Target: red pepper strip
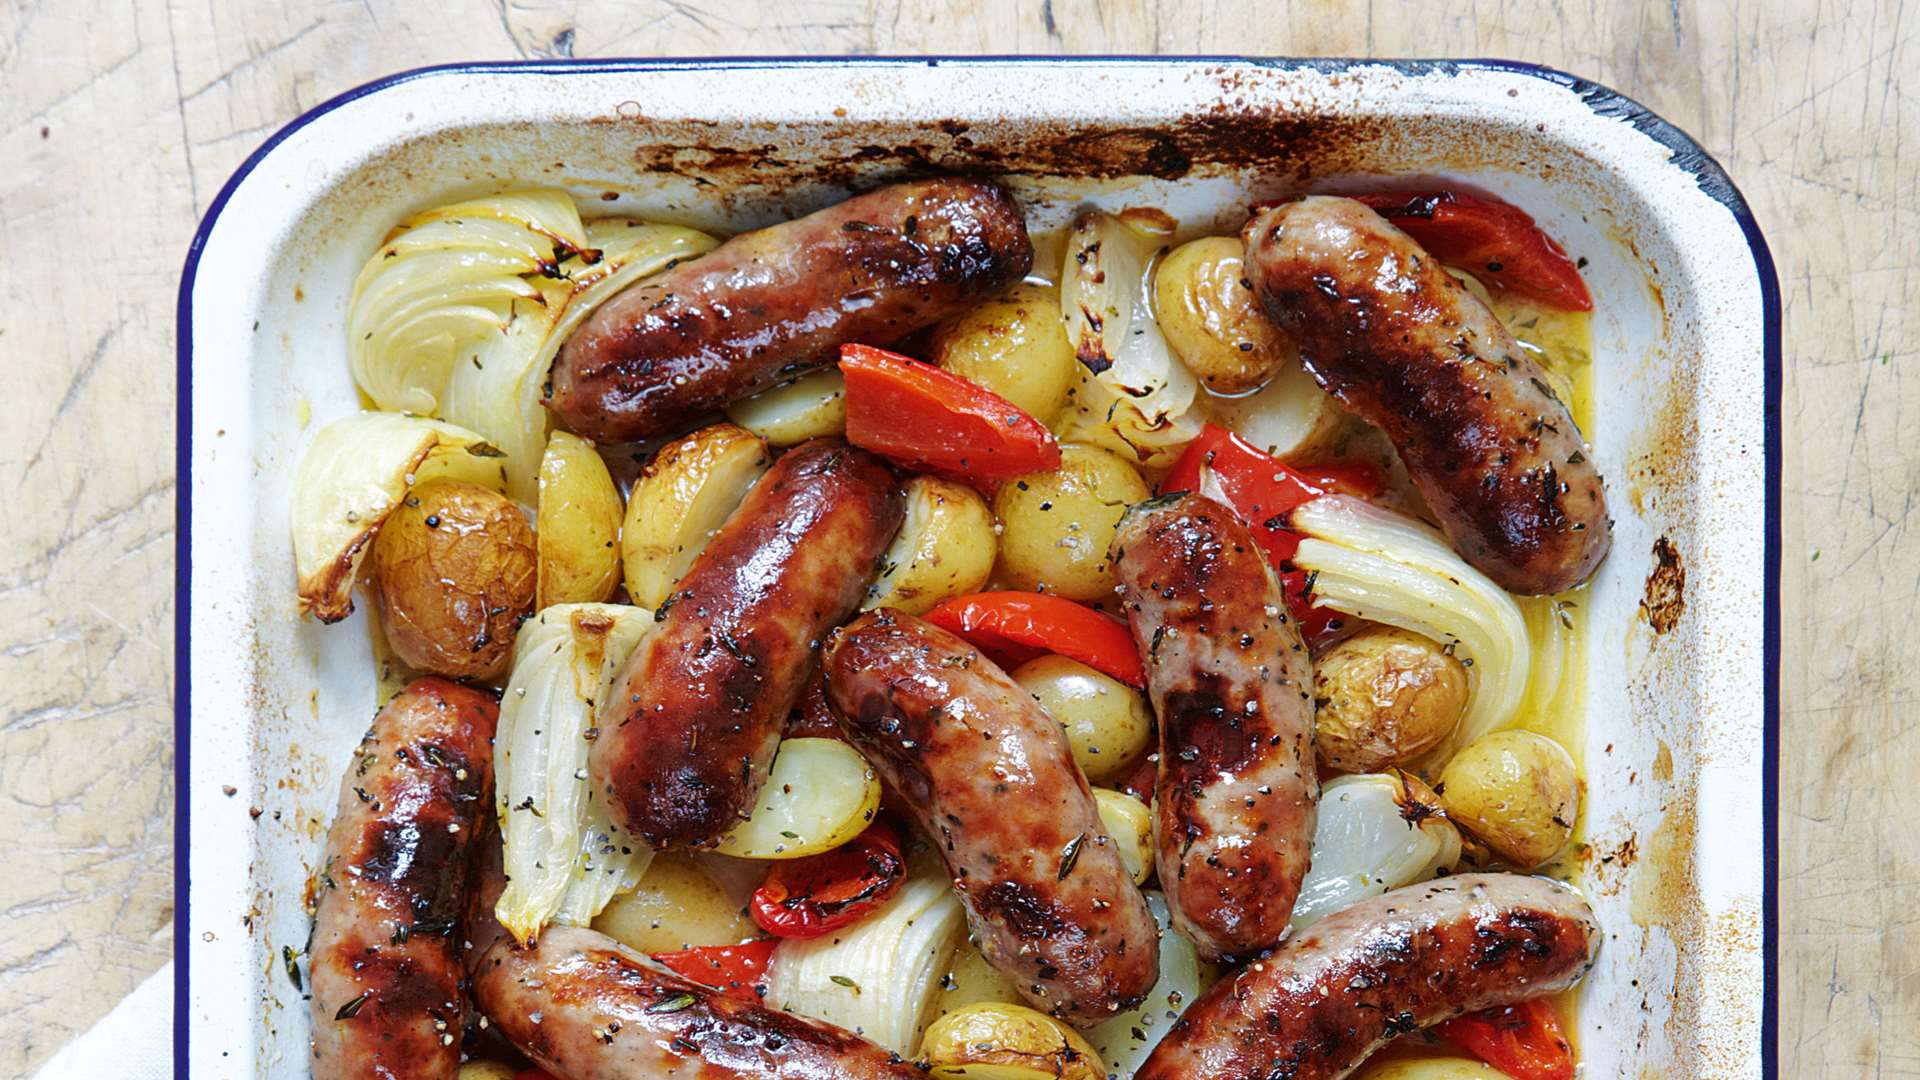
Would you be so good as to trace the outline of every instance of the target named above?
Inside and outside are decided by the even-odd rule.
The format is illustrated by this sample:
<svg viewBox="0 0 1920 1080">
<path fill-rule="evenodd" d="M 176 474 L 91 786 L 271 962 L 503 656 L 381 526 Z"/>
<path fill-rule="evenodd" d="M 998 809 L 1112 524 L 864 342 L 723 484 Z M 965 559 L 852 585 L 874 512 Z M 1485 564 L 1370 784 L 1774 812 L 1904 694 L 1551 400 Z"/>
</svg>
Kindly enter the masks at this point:
<svg viewBox="0 0 1920 1080">
<path fill-rule="evenodd" d="M 736 945 L 699 947 L 653 954 L 653 959 L 683 977 L 717 989 L 725 996 L 746 1001 L 757 1001 L 765 994 L 768 969 L 774 950 L 778 943 L 777 939 L 763 939 Z"/>
<path fill-rule="evenodd" d="M 1406 232 L 1438 260 L 1470 273 L 1490 289 L 1506 290 L 1559 310 L 1592 311 L 1592 299 L 1574 260 L 1522 210 L 1501 200 L 1446 191 L 1430 194 L 1365 194 L 1354 197 Z"/>
<path fill-rule="evenodd" d="M 907 467 L 942 474 L 987 489 L 1011 478 L 1059 468 L 1061 456 L 1057 442 L 1043 424 L 1011 403 L 979 385 L 926 363 L 866 345 L 847 345 L 842 347 L 840 368 L 846 379 L 846 436 L 850 443 L 883 455 Z"/>
<path fill-rule="evenodd" d="M 1367 498 L 1378 494 L 1384 484 L 1378 469 L 1367 463 L 1339 463 L 1301 470 L 1285 465 L 1231 431 L 1209 423 L 1189 445 L 1160 484 L 1160 493 L 1187 491 L 1217 494 L 1248 525 L 1276 569 L 1293 556 L 1302 535 L 1282 527 L 1283 515 L 1321 495 L 1335 491 Z M 1214 484 L 1205 482 L 1210 472 Z"/>
<path fill-rule="evenodd" d="M 1540 998 L 1514 1005 L 1471 1014 L 1437 1025 L 1435 1031 L 1516 1080 L 1571 1080 L 1575 1076 L 1573 1051 L 1563 1032 L 1560 1021 L 1548 999 Z"/>
<path fill-rule="evenodd" d="M 905 866 L 896 832 L 885 823 L 875 822 L 863 834 L 839 848 L 814 856 L 776 863 L 753 895 L 749 907 L 752 919 L 763 929 L 781 938 L 803 939 L 814 938 L 859 921 L 885 904 L 904 881 Z"/>
<path fill-rule="evenodd" d="M 966 639 L 1007 671 L 1047 653 L 1056 653 L 1080 661 L 1134 688 L 1146 687 L 1146 670 L 1127 625 L 1115 617 L 1058 596 L 1028 592 L 1008 591 L 966 595 L 942 602 L 924 616 L 926 620 Z"/>
</svg>

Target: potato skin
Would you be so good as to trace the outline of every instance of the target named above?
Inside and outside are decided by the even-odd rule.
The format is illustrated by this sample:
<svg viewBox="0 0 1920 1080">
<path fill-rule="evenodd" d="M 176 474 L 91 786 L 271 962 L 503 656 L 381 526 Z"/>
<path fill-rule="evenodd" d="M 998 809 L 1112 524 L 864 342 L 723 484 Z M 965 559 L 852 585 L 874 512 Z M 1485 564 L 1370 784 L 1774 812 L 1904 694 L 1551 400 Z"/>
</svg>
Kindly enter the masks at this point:
<svg viewBox="0 0 1920 1080">
<path fill-rule="evenodd" d="M 1091 782 L 1109 783 L 1130 774 L 1149 751 L 1152 737 L 1152 715 L 1142 694 L 1083 663 L 1056 653 L 1031 660 L 1011 673 L 1016 682 L 1039 701 L 1044 709 L 1064 727 L 1077 764 Z"/>
<path fill-rule="evenodd" d="M 456 678 L 490 678 L 504 670 L 520 623 L 531 614 L 535 595 L 537 558 L 534 533 L 517 505 L 500 493 L 467 482 L 435 481 L 416 488 L 380 529 L 373 552 L 373 586 L 389 644 L 402 661 L 419 670 Z"/>
<path fill-rule="evenodd" d="M 1397 628 L 1376 625 L 1336 645 L 1314 661 L 1314 687 L 1318 760 L 1323 767 L 1342 773 L 1374 773 L 1409 760 L 1443 741 L 1456 725 L 1465 709 L 1469 686 L 1465 667 L 1432 639 Z"/>
<path fill-rule="evenodd" d="M 1240 394 L 1260 387 L 1282 365 L 1298 353 L 1261 310 L 1244 266 L 1244 245 L 1234 237 L 1205 237 L 1183 244 L 1164 258 L 1154 274 L 1154 298 L 1157 323 L 1178 355 L 1209 390 L 1219 394 Z"/>
<path fill-rule="evenodd" d="M 1486 844 L 1499 858 L 1522 870 L 1540 865 L 1561 851 L 1570 839 L 1579 810 L 1576 768 L 1568 752 L 1550 737 L 1527 731 L 1511 730 L 1487 734 L 1464 747 L 1445 767 L 1436 788 L 1445 803 L 1450 819 Z"/>
<path fill-rule="evenodd" d="M 1108 554 L 1121 517 L 1129 506 L 1150 497 L 1150 489 L 1133 466 L 1115 454 L 1093 446 L 1070 444 L 1062 446 L 1062 463 L 1057 471 L 1032 474 L 1002 485 L 995 496 L 993 507 L 1002 529 L 999 569 L 1011 587 L 1055 594 L 1080 602 L 1109 598 L 1117 582 Z"/>
<path fill-rule="evenodd" d="M 1051 426 L 1064 408 L 1078 376 L 1078 365 L 1065 333 L 1061 307 L 1052 289 L 1020 284 L 999 297 L 973 307 L 939 325 L 933 333 L 927 358 L 939 367 L 974 382 L 1003 397 L 1044 424 Z"/>
</svg>

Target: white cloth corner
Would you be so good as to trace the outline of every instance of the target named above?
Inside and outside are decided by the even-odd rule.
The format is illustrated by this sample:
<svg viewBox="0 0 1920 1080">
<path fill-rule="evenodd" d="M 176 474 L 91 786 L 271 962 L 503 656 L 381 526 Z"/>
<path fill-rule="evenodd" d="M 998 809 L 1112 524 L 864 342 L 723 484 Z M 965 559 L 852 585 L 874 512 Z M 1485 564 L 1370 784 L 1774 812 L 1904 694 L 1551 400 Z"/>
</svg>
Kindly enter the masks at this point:
<svg viewBox="0 0 1920 1080">
<path fill-rule="evenodd" d="M 173 1075 L 174 972 L 171 961 L 149 977 L 95 1025 L 59 1051 L 34 1074 L 33 1080 L 163 1080 Z"/>
</svg>

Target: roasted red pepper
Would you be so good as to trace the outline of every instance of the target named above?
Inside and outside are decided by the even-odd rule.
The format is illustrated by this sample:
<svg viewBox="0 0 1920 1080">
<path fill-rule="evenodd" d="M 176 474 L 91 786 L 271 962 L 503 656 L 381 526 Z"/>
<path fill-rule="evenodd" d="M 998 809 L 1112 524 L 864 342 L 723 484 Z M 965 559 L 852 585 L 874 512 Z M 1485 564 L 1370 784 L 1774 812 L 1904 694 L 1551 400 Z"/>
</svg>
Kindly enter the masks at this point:
<svg viewBox="0 0 1920 1080">
<path fill-rule="evenodd" d="M 982 386 L 926 363 L 866 345 L 844 345 L 839 366 L 846 380 L 847 441 L 914 469 L 942 474 L 986 489 L 1021 475 L 1059 468 L 1061 453 L 1053 435 L 1036 419 Z"/>
<path fill-rule="evenodd" d="M 1283 528 L 1283 515 L 1321 495 L 1336 492 L 1368 497 L 1378 494 L 1384 484 L 1378 469 L 1367 463 L 1343 463 L 1295 469 L 1264 453 L 1232 431 L 1208 424 L 1176 461 L 1158 488 L 1162 494 L 1189 490 L 1222 499 L 1248 526 L 1275 568 L 1293 556 L 1301 535 Z"/>
<path fill-rule="evenodd" d="M 1506 290 L 1559 310 L 1591 311 L 1591 296 L 1574 260 L 1522 210 L 1500 200 L 1449 191 L 1426 194 L 1381 193 L 1353 196 L 1411 236 L 1438 260 L 1471 274 L 1491 290 Z"/>
<path fill-rule="evenodd" d="M 863 919 L 888 901 L 904 880 L 905 866 L 896 832 L 884 822 L 876 822 L 858 837 L 835 850 L 795 860 L 776 862 L 749 902 L 750 917 L 763 929 L 779 937 L 801 939 L 817 937 Z"/>
<path fill-rule="evenodd" d="M 653 959 L 681 976 L 719 990 L 726 996 L 755 1002 L 765 994 L 769 965 L 778 940 L 764 939 L 736 945 L 698 947 L 654 954 Z"/>
<path fill-rule="evenodd" d="M 1290 566 L 1302 535 L 1284 527 L 1285 514 L 1321 495 L 1338 492 L 1365 498 L 1379 494 L 1384 484 L 1379 470 L 1368 463 L 1352 462 L 1295 469 L 1266 454 L 1231 431 L 1209 424 L 1181 455 L 1160 485 L 1161 492 L 1191 491 L 1205 493 L 1222 501 L 1245 523 L 1281 581 L 1289 611 L 1309 645 L 1323 645 L 1341 625 L 1344 615 L 1312 604 L 1311 576 Z"/>
<path fill-rule="evenodd" d="M 1475 1013 L 1436 1025 L 1437 1033 L 1465 1049 L 1516 1080 L 1572 1080 L 1575 1074 L 1573 1053 L 1557 1015 L 1548 999 L 1536 999 L 1518 1004 Z"/>
<path fill-rule="evenodd" d="M 1146 686 L 1146 670 L 1126 624 L 1115 617 L 1058 596 L 1028 592 L 1008 591 L 976 594 L 954 598 L 940 604 L 926 614 L 926 620 L 964 638 L 1008 671 L 1039 656 L 1055 653 L 1077 660 L 1135 688 Z"/>
</svg>

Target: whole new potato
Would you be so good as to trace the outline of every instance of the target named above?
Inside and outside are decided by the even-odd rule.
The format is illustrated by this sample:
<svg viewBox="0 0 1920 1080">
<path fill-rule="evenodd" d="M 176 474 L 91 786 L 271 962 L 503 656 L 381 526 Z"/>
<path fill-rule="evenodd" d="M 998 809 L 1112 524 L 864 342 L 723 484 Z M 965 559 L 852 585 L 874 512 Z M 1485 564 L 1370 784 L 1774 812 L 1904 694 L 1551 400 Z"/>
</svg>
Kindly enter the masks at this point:
<svg viewBox="0 0 1920 1080">
<path fill-rule="evenodd" d="M 991 390 L 1050 427 L 1064 408 L 1080 369 L 1065 333 L 1061 308 L 1052 290 L 1022 284 L 943 323 L 934 330 L 926 355 L 935 365 Z"/>
<path fill-rule="evenodd" d="M 1238 237 L 1205 237 L 1185 243 L 1166 256 L 1156 268 L 1154 282 L 1155 313 L 1158 325 L 1183 363 L 1215 394 L 1242 394 L 1262 386 L 1281 366 L 1293 360 L 1298 351 L 1261 311 L 1244 264 L 1244 246 Z"/>
<path fill-rule="evenodd" d="M 372 552 L 374 590 L 389 644 L 402 661 L 419 670 L 457 678 L 488 678 L 501 673 L 509 659 L 519 624 L 532 612 L 536 581 L 535 535 L 518 506 L 500 493 L 479 485 L 455 481 L 433 481 L 417 487 L 381 527 Z"/>
<path fill-rule="evenodd" d="M 1375 626 L 1335 645 L 1314 661 L 1314 693 L 1316 700 L 1316 742 L 1319 761 L 1325 768 L 1344 773 L 1371 773 L 1408 761 L 1443 741 L 1457 725 L 1467 702 L 1469 685 L 1465 667 L 1431 638 L 1388 626 Z"/>
<path fill-rule="evenodd" d="M 1570 839 L 1579 812 L 1576 767 L 1568 752 L 1551 738 L 1530 731 L 1512 730 L 1488 734 L 1467 745 L 1447 763 L 1436 786 L 1450 819 L 1486 844 L 1498 857 L 1524 870 L 1540 865 L 1559 853 Z"/>
<path fill-rule="evenodd" d="M 1058 470 L 1031 474 L 1000 486 L 992 505 L 1001 526 L 1000 573 L 1013 588 L 1050 593 L 1086 603 L 1110 596 L 1117 582 L 1108 555 L 1119 522 L 1129 506 L 1150 497 L 1152 491 L 1132 465 L 1115 454 L 1096 447 L 1071 443 L 1061 446 L 1062 461 Z"/>
</svg>

